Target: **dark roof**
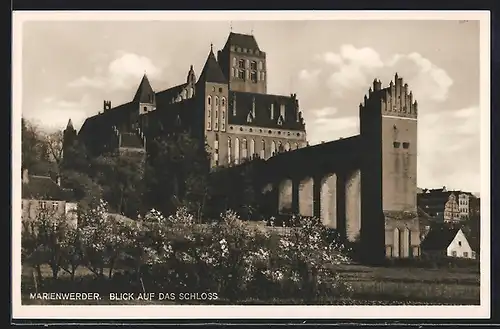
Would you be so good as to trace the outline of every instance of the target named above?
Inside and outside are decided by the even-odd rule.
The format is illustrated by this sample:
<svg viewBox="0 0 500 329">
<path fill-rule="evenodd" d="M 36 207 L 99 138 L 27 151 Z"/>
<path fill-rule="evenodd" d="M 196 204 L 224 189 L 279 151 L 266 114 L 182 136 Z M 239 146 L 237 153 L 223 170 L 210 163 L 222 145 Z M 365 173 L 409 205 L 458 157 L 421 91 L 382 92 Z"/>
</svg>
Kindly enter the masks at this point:
<svg viewBox="0 0 500 329">
<path fill-rule="evenodd" d="M 199 81 L 208 82 L 223 83 L 227 83 L 227 80 L 224 75 L 216 59 L 212 49 L 211 49 L 202 71 L 200 75 Z"/>
<path fill-rule="evenodd" d="M 149 98 L 152 94 L 154 97 L 154 92 L 151 86 L 146 74 L 145 73 L 140 83 L 135 95 L 132 102 L 136 102 L 149 103 L 153 101 Z"/>
<path fill-rule="evenodd" d="M 142 148 L 144 147 L 143 143 L 140 138 L 136 133 L 121 133 L 121 140 L 120 147 L 133 148 Z"/>
<path fill-rule="evenodd" d="M 456 236 L 460 228 L 450 228 L 443 226 L 435 228 L 431 228 L 431 229 L 423 241 L 422 240 L 421 246 L 422 250 L 436 251 L 437 250 L 443 250 L 447 248 Z"/>
<path fill-rule="evenodd" d="M 302 131 L 306 129 L 302 121 L 297 119 L 298 114 L 297 109 L 298 104 L 295 99 L 291 96 L 274 95 L 266 94 L 230 91 L 229 95 L 228 120 L 229 124 L 254 126 L 270 128 L 297 130 Z M 280 104 L 285 105 L 285 118 L 282 125 L 278 125 L 278 119 L 280 116 Z M 255 115 L 252 119 L 252 123 L 247 121 L 248 116 L 251 111 L 255 100 Z M 274 104 L 274 115 L 271 120 L 271 104 Z M 236 100 L 236 115 L 233 115 L 233 107 Z"/>
<path fill-rule="evenodd" d="M 64 194 L 61 188 L 50 177 L 44 176 L 40 176 L 30 175 L 27 183 L 23 182 L 22 187 L 22 198 L 25 199 L 48 200 L 64 200 Z"/>
<path fill-rule="evenodd" d="M 73 120 L 69 119 L 66 129 L 67 130 L 75 130 L 73 124 L 72 125 L 72 121 Z"/>
<path fill-rule="evenodd" d="M 253 35 L 249 35 L 236 33 L 231 32 L 228 37 L 228 38 L 224 47 L 225 48 L 228 46 L 235 46 L 248 49 L 260 50 L 256 41 L 256 40 Z"/>
</svg>

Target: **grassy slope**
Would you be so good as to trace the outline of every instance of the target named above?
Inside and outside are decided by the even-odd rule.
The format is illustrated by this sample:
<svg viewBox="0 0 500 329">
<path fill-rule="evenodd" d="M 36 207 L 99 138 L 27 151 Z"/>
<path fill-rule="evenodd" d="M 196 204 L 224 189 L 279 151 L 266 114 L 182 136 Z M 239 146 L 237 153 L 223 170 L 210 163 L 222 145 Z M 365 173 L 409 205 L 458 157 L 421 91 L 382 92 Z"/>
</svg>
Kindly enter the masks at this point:
<svg viewBox="0 0 500 329">
<path fill-rule="evenodd" d="M 371 267 L 359 265 L 346 265 L 339 268 L 340 274 L 354 286 L 353 300 L 341 300 L 330 298 L 318 302 L 324 304 L 385 304 L 389 303 L 406 304 L 430 303 L 435 304 L 479 304 L 480 298 L 479 273 L 465 269 L 434 269 L 390 267 Z M 23 281 L 28 282 L 32 281 L 32 269 L 25 265 L 23 269 Z M 38 304 L 49 303 L 44 301 L 30 301 L 26 293 L 23 299 L 23 303 L 30 304 Z M 300 301 L 270 301 L 265 304 L 291 304 L 300 303 Z M 77 272 L 77 276 L 83 276 L 92 274 L 82 266 Z M 99 302 L 85 302 L 85 304 L 110 304 L 118 302 L 103 301 Z M 50 277 L 51 273 L 49 267 L 43 267 L 44 277 Z M 172 304 L 168 301 L 157 302 L 159 301 L 149 302 L 141 301 L 147 304 L 153 303 Z M 257 304 L 263 302 L 255 301 L 247 301 L 241 303 Z M 60 278 L 67 277 L 66 273 L 60 272 Z M 135 302 L 119 302 L 121 304 L 139 303 Z M 52 302 L 52 304 L 62 304 L 59 302 Z"/>
</svg>

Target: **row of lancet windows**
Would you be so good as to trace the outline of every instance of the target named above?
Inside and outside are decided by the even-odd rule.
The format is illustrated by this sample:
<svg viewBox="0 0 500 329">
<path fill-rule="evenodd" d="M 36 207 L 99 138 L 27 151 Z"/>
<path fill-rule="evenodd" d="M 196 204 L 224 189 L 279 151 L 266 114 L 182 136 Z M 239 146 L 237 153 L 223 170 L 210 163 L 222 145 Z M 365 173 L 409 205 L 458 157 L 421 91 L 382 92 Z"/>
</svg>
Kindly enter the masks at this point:
<svg viewBox="0 0 500 329">
<path fill-rule="evenodd" d="M 285 152 L 298 149 L 300 144 L 287 142 L 283 145 L 281 141 L 276 142 L 272 140 L 271 146 L 266 148 L 266 141 L 261 139 L 260 146 L 256 146 L 256 142 L 253 138 L 249 141 L 245 138 L 241 139 L 235 138 L 233 143 L 233 141 L 230 137 L 227 142 L 227 149 L 228 163 L 233 163 L 238 164 L 243 160 L 257 158 L 266 159 L 281 152 Z M 217 140 L 215 149 L 217 155 L 219 145 Z"/>
<path fill-rule="evenodd" d="M 219 101 L 219 96 L 214 96 L 214 100 L 212 100 L 212 96 L 207 96 L 207 130 L 219 131 L 219 120 L 220 122 L 220 131 L 226 131 L 226 105 L 227 105 L 225 97 L 221 97 Z M 212 108 L 214 112 L 213 119 L 212 117 Z M 220 111 L 220 118 L 219 115 L 219 109 Z M 213 126 L 211 125 L 213 120 Z"/>
</svg>

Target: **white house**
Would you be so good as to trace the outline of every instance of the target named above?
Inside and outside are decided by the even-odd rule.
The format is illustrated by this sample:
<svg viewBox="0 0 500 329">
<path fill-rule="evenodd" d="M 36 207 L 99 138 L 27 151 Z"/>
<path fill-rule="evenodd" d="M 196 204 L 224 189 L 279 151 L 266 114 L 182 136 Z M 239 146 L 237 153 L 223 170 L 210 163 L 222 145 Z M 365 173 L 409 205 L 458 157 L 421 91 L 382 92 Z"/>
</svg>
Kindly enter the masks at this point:
<svg viewBox="0 0 500 329">
<path fill-rule="evenodd" d="M 476 251 L 473 250 L 466 236 L 460 228 L 453 228 L 441 227 L 437 228 L 431 229 L 421 244 L 422 254 L 429 256 L 444 256 L 460 258 L 476 259 Z"/>
</svg>

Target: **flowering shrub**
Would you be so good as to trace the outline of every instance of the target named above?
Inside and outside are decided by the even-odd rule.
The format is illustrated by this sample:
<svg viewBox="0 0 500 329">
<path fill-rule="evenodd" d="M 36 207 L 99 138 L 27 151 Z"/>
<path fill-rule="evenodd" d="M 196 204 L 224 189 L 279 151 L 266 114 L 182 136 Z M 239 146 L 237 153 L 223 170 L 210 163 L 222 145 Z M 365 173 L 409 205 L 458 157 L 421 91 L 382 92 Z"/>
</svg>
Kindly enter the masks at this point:
<svg viewBox="0 0 500 329">
<path fill-rule="evenodd" d="M 344 297 L 352 290 L 335 271 L 335 265 L 349 262 L 346 248 L 336 240 L 324 239 L 329 233 L 317 218 L 291 217 L 292 227 L 283 228 L 282 234 L 278 232 L 271 221 L 271 226 L 250 224 L 241 220 L 234 211 L 225 211 L 218 221 L 210 224 L 196 224 L 194 217 L 184 208 L 179 208 L 176 213 L 166 217 L 153 208 L 142 218 L 133 220 L 117 215 L 108 215 L 106 202 L 101 201 L 97 207 L 81 215 L 78 228 L 66 228 L 63 234 L 56 230 L 58 222 L 43 225 L 57 232 L 52 235 L 60 247 L 60 253 L 65 255 L 64 261 L 52 262 L 55 268 L 61 268 L 72 274 L 79 264 L 84 265 L 99 277 L 106 275 L 111 279 L 116 268 L 127 269 L 128 275 L 123 275 L 118 271 L 119 285 L 129 292 L 132 286 L 145 291 L 197 292 L 212 291 L 234 302 L 244 296 L 260 299 L 277 298 L 296 298 L 313 300 L 325 295 Z"/>
</svg>

